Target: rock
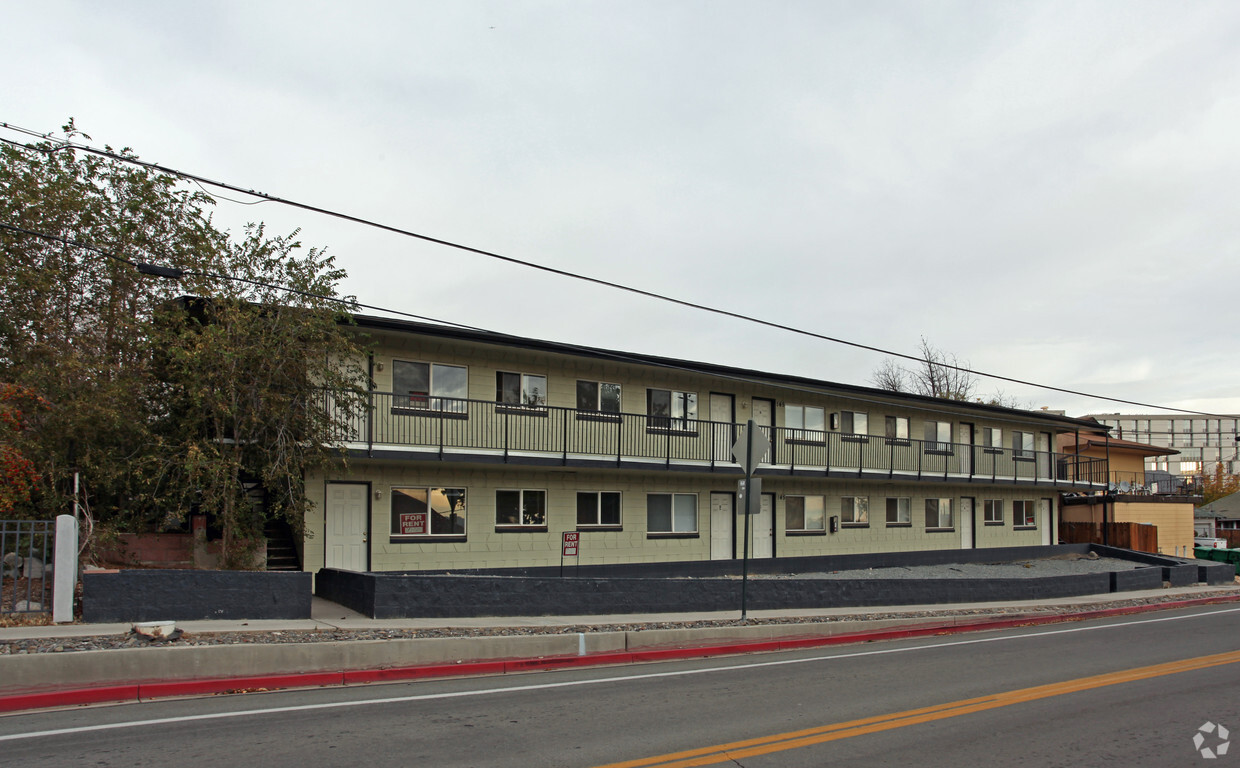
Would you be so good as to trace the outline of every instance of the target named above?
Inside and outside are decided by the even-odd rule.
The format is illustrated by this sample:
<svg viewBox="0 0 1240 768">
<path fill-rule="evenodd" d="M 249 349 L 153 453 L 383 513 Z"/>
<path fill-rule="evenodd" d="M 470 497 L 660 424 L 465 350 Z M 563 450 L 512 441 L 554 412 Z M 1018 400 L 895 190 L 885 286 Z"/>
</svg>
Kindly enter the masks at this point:
<svg viewBox="0 0 1240 768">
<path fill-rule="evenodd" d="M 132 628 L 132 632 L 137 635 L 147 639 L 164 638 L 173 634 L 175 630 L 175 621 L 163 621 L 161 622 L 146 622 L 134 624 Z"/>
<path fill-rule="evenodd" d="M 42 604 L 36 601 L 21 600 L 16 602 L 14 605 L 14 612 L 18 613 L 29 612 L 40 612 L 44 611 Z"/>
<path fill-rule="evenodd" d="M 5 576 L 16 576 L 22 564 L 22 558 L 12 551 L 5 554 L 0 562 L 0 572 Z"/>
<path fill-rule="evenodd" d="M 39 558 L 29 557 L 23 559 L 22 566 L 22 575 L 29 579 L 43 579 L 46 573 L 49 570 Z"/>
</svg>

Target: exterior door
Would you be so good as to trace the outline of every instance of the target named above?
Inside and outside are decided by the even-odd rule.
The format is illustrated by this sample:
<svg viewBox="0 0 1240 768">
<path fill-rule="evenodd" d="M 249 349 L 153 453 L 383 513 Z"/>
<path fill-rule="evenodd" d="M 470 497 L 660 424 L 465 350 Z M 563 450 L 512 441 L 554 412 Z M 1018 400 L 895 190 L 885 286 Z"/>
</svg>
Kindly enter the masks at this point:
<svg viewBox="0 0 1240 768">
<path fill-rule="evenodd" d="M 1041 527 L 1042 533 L 1041 537 L 1043 545 L 1051 545 L 1055 543 L 1055 539 L 1057 532 L 1054 525 L 1053 500 L 1048 498 L 1043 498 L 1038 501 L 1039 507 L 1039 519 L 1038 523 Z"/>
<path fill-rule="evenodd" d="M 730 394 L 710 393 L 710 418 L 714 432 L 712 437 L 713 451 L 713 460 L 717 462 L 732 462 L 731 448 L 735 440 L 735 431 L 733 425 L 735 421 L 734 404 L 734 397 Z"/>
<path fill-rule="evenodd" d="M 772 558 L 774 554 L 774 494 L 762 493 L 759 513 L 750 520 L 739 510 L 736 516 L 737 528 L 740 535 L 749 535 L 749 558 Z M 736 557 L 743 556 L 744 541 L 737 541 Z"/>
<path fill-rule="evenodd" d="M 369 569 L 368 531 L 369 511 L 369 483 L 327 483 L 325 554 L 325 567 L 354 571 L 365 571 Z"/>
<path fill-rule="evenodd" d="M 975 520 L 974 516 L 975 506 L 975 499 L 972 497 L 961 497 L 960 505 L 961 549 L 970 549 L 976 547 L 974 532 Z"/>
<path fill-rule="evenodd" d="M 973 447 L 974 437 L 974 428 L 972 423 L 960 423 L 958 426 L 958 435 L 957 442 L 963 446 L 960 460 L 961 470 L 961 474 L 972 475 L 974 471 L 974 451 Z"/>
<path fill-rule="evenodd" d="M 734 498 L 733 494 L 724 492 L 711 492 L 710 497 L 710 551 L 712 560 L 723 559 L 730 559 L 734 557 L 732 520 L 733 516 Z"/>
<path fill-rule="evenodd" d="M 1043 479 L 1048 479 L 1052 477 L 1051 470 L 1051 446 L 1050 433 L 1038 433 L 1036 449 L 1037 449 L 1037 477 Z"/>
<path fill-rule="evenodd" d="M 774 437 L 770 428 L 774 425 L 773 415 L 774 409 L 774 402 L 768 399 L 758 398 L 752 398 L 752 418 L 758 426 L 766 428 L 766 435 L 774 447 Z M 772 463 L 772 457 L 769 451 L 759 461 L 763 463 Z"/>
</svg>

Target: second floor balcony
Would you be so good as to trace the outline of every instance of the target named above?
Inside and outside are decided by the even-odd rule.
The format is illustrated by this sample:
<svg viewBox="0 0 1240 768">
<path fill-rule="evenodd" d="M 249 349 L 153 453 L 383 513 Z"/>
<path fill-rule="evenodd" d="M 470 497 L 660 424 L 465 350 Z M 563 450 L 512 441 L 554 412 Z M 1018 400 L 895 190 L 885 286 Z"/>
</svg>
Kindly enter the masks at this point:
<svg viewBox="0 0 1240 768">
<path fill-rule="evenodd" d="M 372 392 L 367 411 L 348 419 L 334 412 L 342 440 L 355 455 L 390 458 L 496 462 L 520 464 L 741 473 L 730 452 L 737 437 L 740 424 L 655 415 L 582 410 L 542 405 L 528 406 L 482 401 Z M 1038 484 L 1077 490 L 1106 489 L 1108 476 L 1105 460 L 1050 452 L 766 426 L 772 451 L 762 459 L 759 474 Z M 333 411 L 330 394 L 324 405 Z"/>
</svg>

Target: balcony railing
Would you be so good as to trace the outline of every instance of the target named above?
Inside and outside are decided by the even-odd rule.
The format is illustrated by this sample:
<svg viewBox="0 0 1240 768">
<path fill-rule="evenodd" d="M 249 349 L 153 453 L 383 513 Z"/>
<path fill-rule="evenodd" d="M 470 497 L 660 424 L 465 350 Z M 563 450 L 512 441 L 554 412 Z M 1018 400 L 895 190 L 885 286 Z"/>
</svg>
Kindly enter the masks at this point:
<svg viewBox="0 0 1240 768">
<path fill-rule="evenodd" d="M 642 414 L 597 412 L 551 406 L 523 406 L 484 401 L 429 397 L 413 398 L 374 391 L 369 411 L 348 418 L 335 412 L 328 394 L 325 404 L 338 424 L 340 441 L 365 452 L 400 450 L 444 456 L 485 455 L 501 461 L 574 465 L 607 464 L 618 466 L 662 465 L 671 468 L 701 468 L 734 473 L 739 471 L 731 452 L 740 424 Z M 767 428 L 772 450 L 763 460 L 768 472 L 791 474 L 928 479 L 932 478 L 1032 482 L 1106 487 L 1106 461 L 1099 459 L 1041 451 L 989 448 L 981 446 L 787 428 Z"/>
</svg>

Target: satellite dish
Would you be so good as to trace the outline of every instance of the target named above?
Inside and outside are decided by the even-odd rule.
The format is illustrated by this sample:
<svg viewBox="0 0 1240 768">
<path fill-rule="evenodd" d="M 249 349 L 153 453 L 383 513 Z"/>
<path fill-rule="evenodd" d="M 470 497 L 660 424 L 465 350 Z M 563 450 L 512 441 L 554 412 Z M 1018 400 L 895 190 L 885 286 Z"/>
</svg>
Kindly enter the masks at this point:
<svg viewBox="0 0 1240 768">
<path fill-rule="evenodd" d="M 1119 489 L 1121 493 L 1128 493 L 1131 487 L 1129 481 L 1122 481 L 1119 485 Z"/>
</svg>

